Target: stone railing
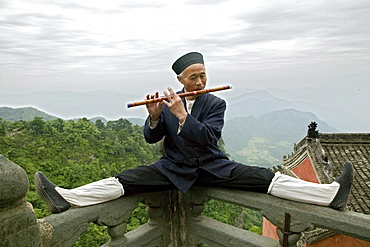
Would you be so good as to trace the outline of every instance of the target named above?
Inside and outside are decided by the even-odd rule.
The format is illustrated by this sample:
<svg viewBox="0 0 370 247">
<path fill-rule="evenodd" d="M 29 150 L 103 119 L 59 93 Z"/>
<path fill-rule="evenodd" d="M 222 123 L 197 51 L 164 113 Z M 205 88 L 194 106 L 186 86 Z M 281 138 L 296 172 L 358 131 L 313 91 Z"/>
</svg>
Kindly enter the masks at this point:
<svg viewBox="0 0 370 247">
<path fill-rule="evenodd" d="M 341 212 L 328 208 L 285 200 L 265 194 L 223 189 L 196 187 L 184 195 L 177 191 L 168 191 L 123 197 L 106 203 L 82 208 L 73 208 L 59 214 L 51 215 L 36 221 L 32 208 L 24 199 L 25 193 L 28 188 L 28 183 L 21 183 L 24 187 L 15 199 L 9 199 L 10 194 L 17 190 L 15 184 L 1 178 L 0 183 L 1 189 L 5 185 L 12 189 L 2 191 L 0 195 L 0 240 L 7 246 L 73 246 L 83 232 L 87 229 L 90 222 L 100 225 L 107 226 L 110 239 L 104 246 L 130 246 L 134 247 L 143 246 L 174 247 L 187 246 L 187 247 L 208 245 L 217 247 L 246 246 L 281 246 L 285 238 L 285 246 L 295 246 L 303 231 L 311 230 L 317 227 L 330 229 L 335 232 L 343 234 L 370 242 L 370 216 L 348 211 Z M 281 242 L 219 222 L 201 215 L 207 201 L 211 198 L 261 211 L 263 216 L 275 225 Z M 136 229 L 126 233 L 126 221 L 140 201 L 148 206 L 149 221 Z M 0 156 L 0 171 L 3 178 L 3 171 L 19 173 L 24 180 L 25 173 L 21 168 L 7 169 L 16 165 Z M 285 229 L 286 215 L 290 216 L 289 232 Z M 4 199 L 9 200 L 5 205 Z M 22 219 L 22 225 L 18 222 Z"/>
</svg>

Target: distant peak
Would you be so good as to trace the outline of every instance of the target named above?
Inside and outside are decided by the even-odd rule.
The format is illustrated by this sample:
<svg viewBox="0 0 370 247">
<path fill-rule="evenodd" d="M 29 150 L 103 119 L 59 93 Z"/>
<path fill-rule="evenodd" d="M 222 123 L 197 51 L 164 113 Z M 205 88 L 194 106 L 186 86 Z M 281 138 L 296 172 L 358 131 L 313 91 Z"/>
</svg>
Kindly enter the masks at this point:
<svg viewBox="0 0 370 247">
<path fill-rule="evenodd" d="M 274 96 L 268 92 L 263 90 L 254 90 L 256 91 L 249 92 L 245 92 L 238 96 L 231 98 L 229 102 L 232 103 L 236 103 L 248 100 L 254 99 L 259 101 L 263 101 L 280 100 L 280 99 Z"/>
</svg>

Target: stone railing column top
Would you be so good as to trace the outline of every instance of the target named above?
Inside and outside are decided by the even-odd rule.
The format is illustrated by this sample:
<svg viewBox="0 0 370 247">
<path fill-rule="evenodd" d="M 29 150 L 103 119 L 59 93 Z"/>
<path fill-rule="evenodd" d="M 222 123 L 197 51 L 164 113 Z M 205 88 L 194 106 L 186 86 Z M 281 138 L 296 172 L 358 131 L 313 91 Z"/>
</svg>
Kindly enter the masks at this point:
<svg viewBox="0 0 370 247">
<path fill-rule="evenodd" d="M 19 166 L 9 160 L 4 156 L 0 154 L 0 208 L 4 207 L 17 201 L 25 197 L 29 188 L 29 184 L 28 177 L 25 171 Z"/>
</svg>

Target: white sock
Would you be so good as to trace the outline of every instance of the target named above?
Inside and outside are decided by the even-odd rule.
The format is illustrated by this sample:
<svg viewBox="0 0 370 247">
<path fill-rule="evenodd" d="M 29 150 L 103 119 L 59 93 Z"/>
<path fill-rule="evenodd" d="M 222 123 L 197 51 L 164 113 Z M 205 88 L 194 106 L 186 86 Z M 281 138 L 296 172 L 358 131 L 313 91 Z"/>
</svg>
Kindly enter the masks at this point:
<svg viewBox="0 0 370 247">
<path fill-rule="evenodd" d="M 97 204 L 112 200 L 118 198 L 124 194 L 124 190 L 122 185 L 116 177 L 111 177 L 101 180 L 72 189 L 65 189 L 58 187 L 55 188 L 58 193 L 73 206 L 78 207 L 88 206 Z"/>
<path fill-rule="evenodd" d="M 319 205 L 323 206 L 327 206 L 331 203 L 338 191 L 340 186 L 339 183 L 335 182 L 328 184 L 320 184 L 306 181 L 289 176 L 281 174 L 280 172 L 277 172 L 274 177 L 268 189 L 268 193 L 277 197 L 307 203 Z"/>
</svg>

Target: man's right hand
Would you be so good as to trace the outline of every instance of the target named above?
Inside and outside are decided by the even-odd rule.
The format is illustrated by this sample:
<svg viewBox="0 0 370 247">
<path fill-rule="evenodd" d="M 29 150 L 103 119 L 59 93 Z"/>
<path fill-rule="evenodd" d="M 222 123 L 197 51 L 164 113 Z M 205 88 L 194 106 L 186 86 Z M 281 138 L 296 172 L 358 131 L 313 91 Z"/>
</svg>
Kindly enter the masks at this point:
<svg viewBox="0 0 370 247">
<path fill-rule="evenodd" d="M 159 118 L 162 111 L 163 100 L 159 102 L 150 103 L 146 104 L 146 107 L 149 114 L 151 120 L 153 121 L 157 121 Z M 159 93 L 157 92 L 153 95 L 146 95 L 146 99 L 148 100 L 152 99 L 159 98 Z"/>
</svg>

